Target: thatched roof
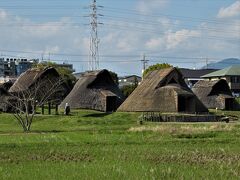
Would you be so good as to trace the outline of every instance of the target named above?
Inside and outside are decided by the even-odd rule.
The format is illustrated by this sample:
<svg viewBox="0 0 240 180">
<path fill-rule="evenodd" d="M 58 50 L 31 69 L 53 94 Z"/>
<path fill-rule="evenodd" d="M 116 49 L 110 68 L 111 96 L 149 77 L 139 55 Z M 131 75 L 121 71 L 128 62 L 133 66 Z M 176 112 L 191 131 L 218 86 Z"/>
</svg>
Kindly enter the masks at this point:
<svg viewBox="0 0 240 180">
<path fill-rule="evenodd" d="M 13 84 L 11 81 L 7 81 L 9 82 L 1 83 L 0 85 L 0 89 L 3 89 L 7 91 L 10 89 Z"/>
<path fill-rule="evenodd" d="M 198 112 L 207 111 L 207 110 L 187 86 L 180 71 L 176 68 L 166 68 L 168 69 L 156 70 L 148 73 L 142 82 L 127 99 L 119 108 L 118 111 L 135 111 L 144 112 L 148 111 L 167 112 L 178 112 L 178 97 L 182 97 L 189 98 L 189 104 L 184 105 L 189 106 L 188 111 L 194 112 Z M 190 109 L 190 99 L 192 104 Z"/>
<path fill-rule="evenodd" d="M 9 93 L 15 94 L 16 96 L 20 96 L 23 94 L 29 95 L 30 91 L 32 95 L 36 94 L 36 99 L 40 101 L 44 98 L 48 97 L 47 98 L 47 100 L 53 102 L 51 103 L 59 104 L 64 98 L 67 90 L 66 85 L 61 78 L 59 74 L 56 69 L 51 67 L 49 67 L 42 69 L 34 68 L 30 69 L 25 72 L 21 74 L 17 80 L 9 90 Z"/>
<path fill-rule="evenodd" d="M 61 104 L 60 107 L 64 108 L 65 104 L 67 103 L 69 104 L 71 108 L 80 109 L 92 109 L 102 111 L 108 111 L 107 104 L 107 97 L 115 97 L 116 99 L 115 106 L 114 103 L 112 109 L 115 110 L 122 103 L 124 99 L 123 95 L 116 84 L 114 82 L 108 70 L 101 70 L 99 71 L 93 71 L 87 72 L 82 74 L 73 89 L 70 93 L 64 100 Z"/>
<path fill-rule="evenodd" d="M 224 99 L 231 98 L 233 98 L 232 92 L 231 91 L 226 80 L 222 79 L 218 80 L 211 81 L 207 80 L 201 80 L 196 83 L 193 87 L 193 91 L 197 96 L 204 104 L 206 107 L 210 108 L 214 108 L 225 109 L 225 103 Z"/>
<path fill-rule="evenodd" d="M 11 87 L 13 83 L 9 81 L 10 82 L 8 82 L 1 84 L 0 85 L 0 111 L 8 112 L 6 111 L 8 111 L 10 107 L 9 106 L 6 102 L 10 99 L 10 97 L 8 93 L 9 88 Z"/>
<path fill-rule="evenodd" d="M 21 74 L 17 80 L 10 89 L 9 92 L 16 92 L 23 91 L 27 90 L 32 87 L 35 83 L 49 75 L 54 76 L 58 78 L 59 76 L 59 75 L 55 68 L 50 67 L 48 68 L 41 69 L 35 68 L 30 69 L 25 72 Z"/>
</svg>

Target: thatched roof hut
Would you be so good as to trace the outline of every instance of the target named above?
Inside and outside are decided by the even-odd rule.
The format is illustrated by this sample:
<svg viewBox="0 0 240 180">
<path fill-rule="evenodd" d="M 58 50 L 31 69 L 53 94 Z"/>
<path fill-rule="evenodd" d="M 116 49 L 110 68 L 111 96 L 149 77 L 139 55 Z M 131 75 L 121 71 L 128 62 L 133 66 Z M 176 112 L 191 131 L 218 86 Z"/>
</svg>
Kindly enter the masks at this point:
<svg viewBox="0 0 240 180">
<path fill-rule="evenodd" d="M 59 74 L 56 69 L 51 67 L 48 67 L 43 69 L 33 68 L 28 70 L 20 75 L 19 77 L 13 85 L 9 90 L 9 93 L 18 94 L 25 93 L 23 92 L 29 91 L 33 92 L 33 90 L 36 95 L 37 93 L 37 99 L 39 99 L 42 97 L 46 97 L 46 93 L 50 93 L 51 88 L 52 88 L 52 92 L 54 91 L 51 96 L 48 97 L 48 100 L 56 104 L 60 104 L 64 97 L 63 97 L 65 93 L 64 83 L 63 83 Z M 57 85 L 58 81 L 62 85 Z"/>
<path fill-rule="evenodd" d="M 137 112 L 207 112 L 207 109 L 199 100 L 188 87 L 185 82 L 181 73 L 177 68 L 166 68 L 168 69 L 156 70 L 148 73 L 142 82 L 119 108 L 118 111 Z"/>
<path fill-rule="evenodd" d="M 0 111 L 2 111 L 7 112 L 9 109 L 10 108 L 8 104 L 6 103 L 9 99 L 10 98 L 8 92 L 9 88 L 11 87 L 13 83 L 11 82 L 5 82 L 7 83 L 0 84 Z"/>
<path fill-rule="evenodd" d="M 10 81 L 0 84 L 0 89 L 3 89 L 7 91 L 10 89 L 13 84 L 13 82 Z"/>
<path fill-rule="evenodd" d="M 194 86 L 192 90 L 203 103 L 207 108 L 214 108 L 230 110 L 234 108 L 234 98 L 226 80 L 222 79 L 218 80 L 211 81 L 207 80 L 201 80 L 197 82 Z"/>
<path fill-rule="evenodd" d="M 64 100 L 61 104 L 60 107 L 64 108 L 65 104 L 68 103 L 72 109 L 90 109 L 97 110 L 105 112 L 115 111 L 123 101 L 124 99 L 123 95 L 113 80 L 108 70 L 101 70 L 99 71 L 92 71 L 84 73 L 79 77 L 79 79 L 73 89 L 70 93 Z"/>
<path fill-rule="evenodd" d="M 21 74 L 17 80 L 10 89 L 9 92 L 18 92 L 27 90 L 33 86 L 39 81 L 47 78 L 58 77 L 59 77 L 59 75 L 55 68 L 43 68 L 45 69 L 32 68 Z"/>
</svg>

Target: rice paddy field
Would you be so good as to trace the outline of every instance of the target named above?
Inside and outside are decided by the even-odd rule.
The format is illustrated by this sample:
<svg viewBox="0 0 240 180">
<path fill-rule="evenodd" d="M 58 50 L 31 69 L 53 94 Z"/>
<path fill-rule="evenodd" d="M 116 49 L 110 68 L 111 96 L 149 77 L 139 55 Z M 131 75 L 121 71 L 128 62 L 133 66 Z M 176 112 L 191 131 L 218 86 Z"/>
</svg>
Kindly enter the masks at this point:
<svg viewBox="0 0 240 180">
<path fill-rule="evenodd" d="M 25 179 L 124 179 L 219 179 L 240 179 L 240 121 L 236 121 L 228 123 L 158 123 L 144 122 L 142 126 L 138 122 L 140 114 L 136 113 L 118 113 L 108 114 L 91 111 L 74 111 L 71 116 L 57 115 L 46 116 L 37 115 L 33 123 L 31 133 L 24 133 L 12 114 L 0 114 L 0 179 Z M 231 115 L 240 116 L 240 112 L 227 112 Z"/>
</svg>

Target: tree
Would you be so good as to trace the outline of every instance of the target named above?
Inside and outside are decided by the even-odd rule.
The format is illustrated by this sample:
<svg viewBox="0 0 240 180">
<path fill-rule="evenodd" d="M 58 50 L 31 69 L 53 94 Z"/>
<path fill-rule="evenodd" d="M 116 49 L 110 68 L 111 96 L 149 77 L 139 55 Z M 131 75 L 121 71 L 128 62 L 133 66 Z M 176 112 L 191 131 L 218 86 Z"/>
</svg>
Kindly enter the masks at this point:
<svg viewBox="0 0 240 180">
<path fill-rule="evenodd" d="M 150 66 L 144 71 L 143 76 L 144 77 L 150 72 L 156 70 L 158 70 L 166 68 L 173 67 L 173 66 L 167 63 L 158 64 L 160 63 Z"/>
<path fill-rule="evenodd" d="M 118 77 L 117 73 L 110 71 L 109 72 L 114 82 L 118 85 L 119 85 L 118 78 Z"/>
<path fill-rule="evenodd" d="M 125 97 L 128 97 L 137 87 L 139 82 L 138 81 L 136 77 L 134 79 L 134 83 L 130 85 L 126 85 L 121 88 L 121 90 Z"/>
<path fill-rule="evenodd" d="M 33 120 L 36 114 L 36 106 L 41 106 L 48 102 L 53 102 L 59 100 L 55 97 L 60 97 L 59 94 L 61 93 L 62 89 L 63 80 L 61 77 L 55 78 L 47 78 L 49 77 L 42 79 L 35 82 L 30 88 L 24 89 L 20 84 L 16 86 L 15 87 L 16 91 L 12 92 L 9 92 L 9 97 L 7 102 L 4 102 L 9 106 L 10 106 L 13 112 L 15 117 L 24 130 L 24 132 L 28 132 L 30 131 Z"/>
</svg>

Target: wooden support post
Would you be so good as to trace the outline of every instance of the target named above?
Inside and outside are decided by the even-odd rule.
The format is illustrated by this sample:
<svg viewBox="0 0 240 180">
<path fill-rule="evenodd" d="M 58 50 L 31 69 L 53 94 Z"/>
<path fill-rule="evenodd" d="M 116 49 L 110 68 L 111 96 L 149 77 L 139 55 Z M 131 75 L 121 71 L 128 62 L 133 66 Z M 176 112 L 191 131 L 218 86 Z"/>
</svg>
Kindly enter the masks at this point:
<svg viewBox="0 0 240 180">
<path fill-rule="evenodd" d="M 44 104 L 41 106 L 42 110 L 42 115 L 44 115 Z"/>
<path fill-rule="evenodd" d="M 56 103 L 55 108 L 55 114 L 58 115 L 59 114 L 58 111 L 58 105 Z"/>
<path fill-rule="evenodd" d="M 48 106 L 48 114 L 51 115 L 51 103 L 49 101 Z"/>
</svg>

